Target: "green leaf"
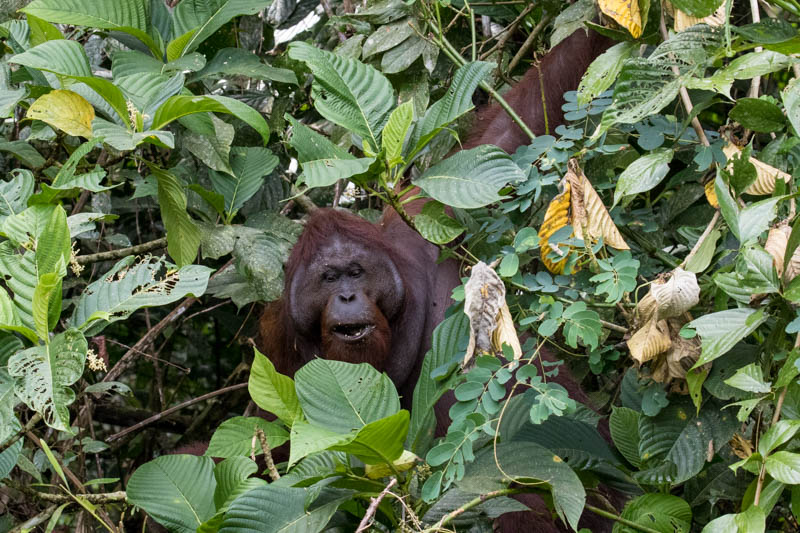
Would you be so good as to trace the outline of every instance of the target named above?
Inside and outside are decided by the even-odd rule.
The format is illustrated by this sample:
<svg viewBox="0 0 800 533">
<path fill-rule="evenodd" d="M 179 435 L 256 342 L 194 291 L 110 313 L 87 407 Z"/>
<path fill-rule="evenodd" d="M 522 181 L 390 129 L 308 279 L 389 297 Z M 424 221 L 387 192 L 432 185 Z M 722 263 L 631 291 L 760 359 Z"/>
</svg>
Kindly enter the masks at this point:
<svg viewBox="0 0 800 533">
<path fill-rule="evenodd" d="M 785 118 L 780 107 L 769 101 L 756 98 L 741 98 L 736 101 L 736 105 L 731 110 L 729 116 L 733 120 L 738 122 L 745 128 L 758 132 L 766 133 L 778 131 L 782 129 L 785 123 Z"/>
<path fill-rule="evenodd" d="M 208 172 L 216 192 L 221 193 L 225 199 L 225 208 L 230 218 L 239 210 L 244 203 L 257 193 L 263 184 L 264 178 L 272 172 L 279 162 L 278 158 L 269 149 L 257 147 L 234 147 L 231 151 L 231 167 L 234 175 L 213 171 Z"/>
<path fill-rule="evenodd" d="M 214 515 L 215 510 L 214 497 L 216 482 L 214 475 L 214 463 L 211 458 L 188 455 L 165 455 L 138 467 L 128 481 L 126 493 L 128 502 L 143 509 L 156 521 L 172 532 L 183 533 L 194 533 L 198 526 Z"/>
<path fill-rule="evenodd" d="M 146 2 L 134 0 L 36 0 L 20 11 L 33 15 L 50 22 L 120 31 L 130 34 L 144 43 L 154 55 L 161 56 L 160 47 L 147 32 L 148 28 L 148 11 Z"/>
<path fill-rule="evenodd" d="M 464 232 L 466 228 L 453 218 L 449 217 L 445 211 L 445 206 L 439 202 L 432 201 L 425 204 L 421 212 L 414 217 L 414 223 L 417 229 L 425 239 L 436 244 L 445 244 L 450 242 Z"/>
<path fill-rule="evenodd" d="M 331 360 L 315 359 L 306 364 L 295 374 L 295 386 L 300 403 L 307 418 L 312 424 L 340 433 L 348 433 L 355 429 L 359 429 L 369 423 L 394 414 L 400 410 L 399 398 L 393 384 L 387 375 L 380 373 L 367 363 L 354 364 Z"/>
<path fill-rule="evenodd" d="M 92 73 L 86 53 L 79 42 L 72 40 L 54 40 L 45 42 L 24 52 L 11 57 L 8 62 L 18 64 L 32 68 L 71 77 L 82 78 L 92 77 Z"/>
<path fill-rule="evenodd" d="M 110 323 L 126 319 L 135 311 L 141 308 L 168 304 L 190 295 L 200 297 L 205 291 L 212 269 L 199 265 L 188 265 L 179 269 L 161 259 L 149 256 L 138 260 L 133 256 L 128 256 L 120 261 L 107 273 L 85 288 L 81 294 L 69 323 L 86 331 L 88 335 L 94 335 Z M 92 324 L 91 319 L 99 313 L 108 314 L 108 319 Z"/>
<path fill-rule="evenodd" d="M 288 426 L 292 426 L 295 422 L 302 417 L 302 413 L 295 389 L 294 382 L 290 377 L 278 373 L 271 361 L 256 349 L 248 383 L 248 391 L 252 399 L 261 409 L 274 414 Z"/>
<path fill-rule="evenodd" d="M 648 191 L 660 183 L 669 171 L 669 165 L 675 152 L 669 149 L 659 149 L 642 156 L 628 166 L 619 177 L 616 186 L 612 208 L 624 197 Z"/>
<path fill-rule="evenodd" d="M 738 342 L 754 331 L 769 318 L 761 309 L 742 309 L 732 309 L 708 314 L 698 318 L 687 324 L 687 326 L 695 329 L 702 340 L 701 348 L 702 352 L 700 357 L 692 368 L 697 368 L 725 354 Z"/>
<path fill-rule="evenodd" d="M 638 45 L 634 42 L 622 42 L 616 44 L 597 57 L 589 66 L 582 78 L 578 87 L 577 101 L 579 105 L 586 105 L 605 91 L 613 84 L 621 70 L 625 60 L 631 57 Z"/>
<path fill-rule="evenodd" d="M 422 55 L 428 45 L 427 41 L 423 38 L 418 37 L 414 35 L 405 40 L 397 46 L 384 53 L 381 59 L 381 71 L 387 74 L 394 74 L 402 72 L 409 68 L 415 60 Z"/>
<path fill-rule="evenodd" d="M 259 417 L 247 417 L 239 416 L 226 420 L 217 428 L 212 436 L 205 456 L 227 458 L 239 456 L 261 455 L 263 451 L 258 439 L 255 440 L 255 449 L 252 448 L 253 439 L 256 434 L 256 429 L 260 429 L 264 432 L 270 449 L 274 449 L 287 441 L 289 436 L 285 429 L 275 422 L 270 422 Z"/>
<path fill-rule="evenodd" d="M 36 332 L 39 337 L 44 340 L 46 344 L 49 343 L 49 333 L 56 325 L 60 317 L 62 305 L 62 280 L 61 276 L 55 273 L 48 273 L 40 276 L 32 300 L 33 320 L 36 327 Z"/>
<path fill-rule="evenodd" d="M 27 203 L 33 192 L 34 186 L 34 180 L 33 175 L 30 171 L 21 169 L 11 170 L 12 179 L 9 181 L 0 181 L 0 226 L 6 217 L 20 213 L 27 207 Z"/>
<path fill-rule="evenodd" d="M 73 328 L 53 337 L 49 345 L 38 345 L 16 353 L 8 360 L 8 371 L 11 376 L 18 378 L 15 387 L 15 394 L 33 410 L 41 414 L 48 425 L 56 430 L 70 432 L 69 411 L 68 406 L 75 400 L 75 392 L 69 387 L 78 380 L 83 373 L 88 344 L 83 334 Z"/>
<path fill-rule="evenodd" d="M 673 6 L 687 14 L 697 18 L 702 18 L 712 14 L 723 4 L 724 0 L 673 0 Z"/>
<path fill-rule="evenodd" d="M 585 302 L 575 302 L 565 309 L 561 317 L 565 320 L 563 332 L 568 345 L 574 348 L 578 348 L 578 337 L 587 346 L 591 349 L 597 348 L 599 337 L 602 331 L 602 326 L 598 314 L 594 311 L 587 309 Z"/>
<path fill-rule="evenodd" d="M 323 530 L 340 504 L 352 496 L 349 491 L 335 498 L 325 498 L 325 502 L 318 505 L 309 504 L 317 495 L 316 488 L 292 488 L 269 484 L 250 491 L 237 498 L 230 506 L 220 529 L 220 533 L 316 533 Z"/>
<path fill-rule="evenodd" d="M 715 519 L 707 524 L 703 529 L 701 533 L 763 533 L 766 529 L 766 517 L 763 510 L 758 506 L 752 505 L 744 512 L 737 514 L 727 514 Z"/>
<path fill-rule="evenodd" d="M 623 456 L 629 463 L 638 468 L 641 466 L 641 459 L 639 455 L 639 448 L 640 438 L 638 426 L 639 424 L 640 414 L 632 409 L 624 407 L 614 407 L 609 419 L 609 428 L 614 444 Z"/>
<path fill-rule="evenodd" d="M 217 483 L 214 494 L 214 501 L 217 511 L 217 515 L 228 508 L 231 503 L 239 496 L 257 487 L 266 485 L 266 481 L 258 478 L 251 478 L 250 476 L 257 473 L 259 469 L 257 463 L 246 457 L 231 457 L 217 464 L 214 469 L 214 476 Z"/>
<path fill-rule="evenodd" d="M 793 485 L 800 484 L 800 454 L 784 451 L 779 451 L 767 457 L 765 462 L 767 473 L 775 479 L 783 483 Z"/>
<path fill-rule="evenodd" d="M 152 129 L 162 129 L 171 122 L 181 117 L 195 113 L 214 112 L 232 114 L 252 127 L 260 134 L 264 143 L 268 142 L 270 134 L 269 127 L 262 115 L 250 106 L 232 98 L 218 95 L 177 95 L 169 98 L 158 108 L 153 119 Z"/>
<path fill-rule="evenodd" d="M 71 253 L 71 241 L 66 212 L 61 205 L 52 207 L 50 215 L 38 236 L 35 255 L 38 275 L 40 279 L 44 274 L 56 273 L 60 279 L 65 276 Z"/>
<path fill-rule="evenodd" d="M 409 160 L 427 145 L 429 141 L 449 124 L 472 109 L 472 95 L 479 84 L 495 67 L 494 63 L 482 62 L 470 62 L 457 69 L 446 95 L 429 107 L 424 116 L 415 126 L 408 144 L 412 148 L 406 160 Z"/>
<path fill-rule="evenodd" d="M 234 17 L 241 15 L 254 15 L 271 4 L 272 0 L 191 0 L 187 2 L 182 2 L 174 9 L 173 16 L 176 35 L 181 36 L 169 43 L 167 57 L 169 61 L 173 60 L 195 50 L 203 42 Z"/>
<path fill-rule="evenodd" d="M 500 200 L 499 190 L 508 184 L 522 181 L 526 178 L 520 169 L 502 149 L 490 145 L 482 145 L 473 149 L 460 151 L 430 168 L 412 182 L 435 199 L 449 206 L 468 209 L 482 207 Z"/>
<path fill-rule="evenodd" d="M 97 117 L 93 120 L 93 134 L 95 139 L 101 139 L 105 143 L 119 151 L 132 151 L 139 145 L 145 142 L 161 147 L 174 148 L 174 137 L 172 133 L 167 131 L 158 131 L 150 130 L 139 132 L 132 131 L 124 127 Z"/>
<path fill-rule="evenodd" d="M 367 157 L 366 158 L 350 159 L 321 159 L 302 163 L 303 173 L 297 181 L 305 184 L 308 189 L 329 186 L 341 179 L 346 179 L 367 172 L 375 159 Z"/>
<path fill-rule="evenodd" d="M 323 117 L 355 133 L 377 150 L 380 134 L 396 101 L 394 91 L 388 80 L 375 69 L 351 58 L 341 57 L 329 52 L 320 50 L 306 43 L 294 41 L 289 46 L 288 53 L 291 58 L 306 63 L 314 74 L 312 93 L 315 107 Z"/>
<path fill-rule="evenodd" d="M 721 235 L 720 230 L 714 229 L 706 236 L 695 254 L 686 265 L 686 270 L 698 274 L 706 270 L 710 265 L 717 247 L 717 243 Z"/>
<path fill-rule="evenodd" d="M 439 381 L 431 374 L 434 370 L 441 367 L 456 356 L 461 348 L 463 340 L 469 337 L 469 320 L 465 313 L 454 313 L 442 321 L 434 330 L 431 348 L 424 358 L 419 378 L 415 386 L 413 395 L 409 436 L 406 447 L 415 453 L 422 454 L 427 450 L 432 442 L 436 425 L 436 420 L 434 409 L 435 404 L 448 388 L 449 380 Z"/>
<path fill-rule="evenodd" d="M 389 50 L 397 46 L 414 34 L 414 26 L 412 26 L 410 19 L 405 18 L 397 22 L 380 26 L 365 40 L 362 49 L 362 58 L 366 59 L 373 55 Z"/>
<path fill-rule="evenodd" d="M 456 483 L 460 489 L 476 494 L 484 494 L 491 491 L 505 488 L 510 481 L 520 480 L 530 487 L 537 487 L 551 493 L 554 507 L 558 516 L 577 531 L 577 525 L 585 504 L 585 491 L 583 485 L 577 475 L 563 460 L 549 450 L 531 442 L 508 442 L 497 445 L 496 450 L 491 447 L 477 454 L 474 463 L 468 466 L 463 479 Z M 533 480 L 537 480 L 536 484 L 529 484 Z M 498 462 L 502 470 L 498 469 Z"/>
<path fill-rule="evenodd" d="M 731 26 L 732 30 L 752 42 L 758 44 L 776 44 L 788 41 L 796 37 L 797 33 L 793 26 L 785 20 L 776 18 L 766 18 L 758 22 L 737 27 Z"/>
<path fill-rule="evenodd" d="M 316 132 L 298 121 L 289 115 L 284 116 L 291 126 L 291 128 L 288 133 L 288 142 L 297 152 L 298 161 L 302 164 L 310 161 L 328 159 L 342 159 L 353 160 L 357 158 L 345 150 L 332 142 L 326 137 Z"/>
<path fill-rule="evenodd" d="M 259 56 L 241 48 L 223 48 L 200 70 L 188 78 L 188 84 L 206 78 L 224 75 L 246 76 L 257 80 L 269 80 L 282 83 L 297 85 L 297 77 L 293 71 L 285 68 L 277 68 L 263 63 Z"/>
<path fill-rule="evenodd" d="M 353 433 L 338 433 L 319 426 L 312 425 L 304 420 L 298 420 L 291 426 L 289 467 L 310 455 L 327 450 L 331 447 L 349 442 L 353 439 Z"/>
<path fill-rule="evenodd" d="M 382 132 L 382 146 L 390 168 L 401 161 L 402 151 L 403 145 L 413 120 L 413 100 L 409 100 L 396 107 L 390 116 Z"/>
<path fill-rule="evenodd" d="M 158 184 L 158 195 L 162 218 L 167 234 L 169 254 L 176 262 L 180 266 L 191 264 L 196 258 L 202 236 L 200 229 L 186 211 L 187 203 L 185 191 L 176 178 L 172 173 L 151 165 L 150 168 L 152 175 L 156 177 Z"/>
<path fill-rule="evenodd" d="M 800 79 L 796 78 L 792 78 L 781 93 L 782 98 L 787 116 L 796 134 L 800 132 Z"/>
<path fill-rule="evenodd" d="M 627 502 L 621 516 L 625 519 L 654 530 L 669 533 L 688 533 L 691 527 L 692 517 L 692 511 L 688 503 L 679 497 L 668 494 L 655 494 L 645 494 Z"/>
<path fill-rule="evenodd" d="M 796 420 L 779 420 L 768 429 L 760 438 L 758 444 L 758 453 L 765 457 L 780 446 L 791 440 L 800 429 L 800 421 Z"/>
<path fill-rule="evenodd" d="M 38 342 L 38 336 L 34 333 L 35 325 L 33 319 L 33 309 L 32 300 L 38 280 L 33 252 L 28 251 L 23 254 L 18 253 L 15 245 L 10 241 L 4 241 L 0 246 L 0 270 L 6 278 L 7 287 L 13 292 L 14 307 L 16 315 L 19 319 L 19 324 L 9 324 L 14 326 L 21 325 L 27 329 L 19 331 L 33 342 Z"/>
<path fill-rule="evenodd" d="M 345 444 L 339 444 L 329 448 L 336 451 L 342 451 L 355 455 L 360 460 L 369 465 L 384 463 L 391 463 L 403 453 L 403 444 L 408 433 L 409 425 L 409 411 L 401 410 L 394 414 L 367 424 L 361 428 L 352 440 Z"/>
<path fill-rule="evenodd" d="M 770 383 L 764 380 L 763 372 L 761 366 L 755 363 L 750 364 L 738 369 L 734 375 L 723 381 L 728 385 L 744 391 L 758 393 L 767 393 L 771 391 Z"/>
<path fill-rule="evenodd" d="M 739 237 L 741 242 L 744 243 L 757 238 L 768 229 L 772 221 L 776 215 L 777 204 L 786 197 L 781 196 L 779 197 L 774 197 L 748 205 L 740 211 L 738 219 L 739 221 Z"/>
</svg>

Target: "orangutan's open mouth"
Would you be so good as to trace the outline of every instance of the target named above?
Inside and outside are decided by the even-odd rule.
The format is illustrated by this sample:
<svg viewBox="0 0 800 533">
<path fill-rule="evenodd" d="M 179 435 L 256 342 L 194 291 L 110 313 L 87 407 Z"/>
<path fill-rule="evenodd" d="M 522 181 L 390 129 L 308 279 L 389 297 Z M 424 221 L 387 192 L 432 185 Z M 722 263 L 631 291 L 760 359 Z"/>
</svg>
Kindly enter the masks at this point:
<svg viewBox="0 0 800 533">
<path fill-rule="evenodd" d="M 346 342 L 354 342 L 362 339 L 368 336 L 375 328 L 375 326 L 371 324 L 340 324 L 333 327 L 331 331 L 339 338 Z"/>
</svg>

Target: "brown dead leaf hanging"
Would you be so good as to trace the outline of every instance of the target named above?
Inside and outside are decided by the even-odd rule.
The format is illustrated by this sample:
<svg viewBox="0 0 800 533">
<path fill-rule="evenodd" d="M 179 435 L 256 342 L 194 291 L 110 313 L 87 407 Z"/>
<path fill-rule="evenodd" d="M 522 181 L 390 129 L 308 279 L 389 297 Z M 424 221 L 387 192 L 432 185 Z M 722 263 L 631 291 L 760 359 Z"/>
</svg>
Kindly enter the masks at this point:
<svg viewBox="0 0 800 533">
<path fill-rule="evenodd" d="M 472 267 L 470 278 L 465 286 L 465 299 L 464 310 L 470 321 L 470 336 L 469 343 L 462 366 L 465 370 L 471 366 L 475 353 L 492 353 L 492 336 L 497 326 L 498 316 L 502 308 L 506 304 L 505 297 L 506 292 L 504 283 L 492 268 L 483 262 L 479 263 Z"/>
<path fill-rule="evenodd" d="M 770 229 L 768 235 L 764 248 L 772 257 L 775 268 L 779 277 L 783 275 L 783 269 L 786 250 L 791 229 L 786 222 L 781 222 Z"/>
<path fill-rule="evenodd" d="M 571 186 L 571 219 L 574 235 L 578 238 L 587 240 L 584 231 L 588 234 L 588 240 L 595 242 L 602 238 L 606 245 L 619 250 L 626 250 L 630 249 L 611 218 L 600 197 L 582 171 L 576 159 L 571 159 L 568 164 L 568 171 L 564 178 Z"/>
</svg>

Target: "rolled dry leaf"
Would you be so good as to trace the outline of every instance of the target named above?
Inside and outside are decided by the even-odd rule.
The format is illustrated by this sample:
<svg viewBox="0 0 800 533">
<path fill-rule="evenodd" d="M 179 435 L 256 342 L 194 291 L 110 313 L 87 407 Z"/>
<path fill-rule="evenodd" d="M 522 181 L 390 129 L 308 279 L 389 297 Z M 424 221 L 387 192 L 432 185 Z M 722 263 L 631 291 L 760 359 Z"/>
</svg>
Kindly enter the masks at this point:
<svg viewBox="0 0 800 533">
<path fill-rule="evenodd" d="M 657 303 L 657 315 L 659 319 L 675 317 L 684 313 L 699 303 L 700 290 L 695 274 L 677 267 L 665 279 L 656 281 L 651 284 L 650 291 Z"/>
<path fill-rule="evenodd" d="M 576 159 L 571 159 L 568 164 L 568 171 L 564 178 L 571 185 L 571 222 L 575 236 L 585 240 L 584 229 L 592 242 L 598 241 L 601 237 L 606 245 L 619 250 L 626 250 L 630 249 L 609 214 L 600 197 L 584 174 Z"/>
<path fill-rule="evenodd" d="M 471 364 L 475 350 L 479 353 L 492 353 L 492 336 L 497 326 L 497 319 L 501 308 L 506 304 L 505 297 L 506 292 L 504 283 L 492 268 L 483 262 L 472 267 L 470 277 L 465 286 L 465 297 L 464 310 L 470 321 L 470 340 L 463 364 L 464 369 Z"/>
<path fill-rule="evenodd" d="M 784 273 L 784 283 L 788 283 L 787 284 L 800 274 L 800 246 L 794 252 L 788 264 Z"/>
<path fill-rule="evenodd" d="M 680 337 L 679 332 L 686 321 L 670 319 L 668 323 L 670 335 L 672 343 L 669 349 L 652 369 L 652 376 L 654 380 L 663 383 L 669 383 L 675 379 L 684 380 L 688 371 L 697 361 L 701 353 L 701 343 L 698 337 L 687 339 Z"/>
<path fill-rule="evenodd" d="M 748 159 L 755 167 L 757 176 L 756 181 L 749 186 L 744 192 L 753 195 L 769 195 L 774 192 L 776 180 L 781 179 L 786 183 L 790 183 L 791 179 L 790 175 L 772 166 L 751 157 Z M 730 160 L 741 153 L 741 149 L 735 145 L 729 143 L 722 149 L 729 161 L 728 169 L 732 169 L 732 163 Z"/>
<path fill-rule="evenodd" d="M 651 319 L 637 331 L 633 335 L 626 343 L 629 349 L 632 358 L 637 361 L 640 365 L 669 350 L 672 345 L 668 325 L 666 320 L 659 320 Z"/>
<path fill-rule="evenodd" d="M 788 240 L 791 233 L 791 229 L 786 222 L 781 222 L 769 230 L 768 237 L 766 242 L 764 248 L 772 257 L 775 268 L 779 277 L 783 276 L 783 267 Z"/>
<path fill-rule="evenodd" d="M 496 323 L 497 325 L 492 336 L 492 344 L 496 352 L 502 352 L 503 343 L 507 345 L 513 350 L 513 359 L 517 360 L 521 358 L 523 352 L 509 308 L 506 302 L 504 302 L 498 314 Z"/>
</svg>

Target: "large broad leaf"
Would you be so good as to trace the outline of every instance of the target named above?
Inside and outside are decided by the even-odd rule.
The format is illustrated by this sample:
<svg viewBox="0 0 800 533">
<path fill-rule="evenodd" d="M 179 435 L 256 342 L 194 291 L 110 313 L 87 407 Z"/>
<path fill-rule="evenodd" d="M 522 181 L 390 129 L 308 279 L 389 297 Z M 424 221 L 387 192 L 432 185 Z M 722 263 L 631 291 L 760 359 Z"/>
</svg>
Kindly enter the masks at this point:
<svg viewBox="0 0 800 533">
<path fill-rule="evenodd" d="M 144 43 L 154 55 L 161 56 L 160 47 L 148 33 L 148 2 L 137 0 L 36 0 L 25 7 L 22 11 L 50 22 L 121 31 L 130 34 Z"/>
<path fill-rule="evenodd" d="M 258 440 L 253 441 L 257 429 L 263 430 L 270 449 L 274 449 L 287 441 L 289 437 L 288 433 L 277 423 L 268 421 L 258 417 L 239 417 L 229 419 L 223 422 L 213 434 L 205 456 L 226 458 L 240 456 L 250 456 L 251 451 L 260 456 L 263 452 Z"/>
<path fill-rule="evenodd" d="M 341 126 L 356 133 L 376 151 L 380 145 L 379 140 L 380 134 L 396 101 L 394 91 L 388 80 L 375 69 L 356 60 L 320 50 L 306 43 L 294 42 L 289 45 L 289 55 L 293 59 L 305 62 L 314 74 L 314 82 L 312 92 L 315 107 L 324 117 Z"/>
<path fill-rule="evenodd" d="M 499 189 L 510 183 L 523 181 L 525 176 L 520 169 L 502 149 L 489 145 L 483 145 L 473 149 L 460 151 L 430 168 L 413 182 L 432 197 L 444 204 L 461 208 L 479 208 L 500 200 Z"/>
<path fill-rule="evenodd" d="M 168 304 L 188 295 L 201 296 L 205 291 L 211 269 L 200 265 L 188 265 L 177 270 L 166 270 L 174 267 L 160 259 L 151 257 L 138 260 L 132 255 L 121 260 L 107 273 L 85 288 L 75 306 L 75 310 L 70 320 L 71 325 L 82 328 L 90 335 L 97 333 L 110 323 L 125 319 L 137 309 Z M 88 322 L 96 318 L 103 318 L 100 322 L 93 324 Z"/>
<path fill-rule="evenodd" d="M 403 444 L 408 433 L 409 425 L 409 411 L 401 410 L 395 414 L 367 424 L 361 428 L 350 442 L 332 447 L 333 450 L 346 452 L 354 455 L 367 464 L 372 465 L 382 463 L 390 463 L 399 457 L 403 451 Z"/>
<path fill-rule="evenodd" d="M 15 88 L 10 84 L 11 74 L 10 66 L 6 63 L 0 63 L 0 118 L 7 118 L 11 116 L 18 103 L 26 97 L 28 91 L 26 87 Z"/>
<path fill-rule="evenodd" d="M 76 382 L 82 375 L 88 347 L 88 343 L 82 333 L 74 329 L 69 329 L 63 333 L 56 335 L 48 345 L 38 345 L 15 354 L 8 360 L 8 371 L 11 376 L 18 378 L 15 387 L 15 394 L 33 410 L 41 414 L 48 425 L 60 431 L 70 432 L 69 412 L 68 407 L 75 399 L 75 393 L 69 386 Z"/>
<path fill-rule="evenodd" d="M 170 43 L 167 52 L 168 61 L 171 61 L 194 50 L 204 41 L 234 17 L 241 15 L 250 15 L 255 14 L 271 4 L 273 0 L 189 0 L 180 2 L 173 12 L 176 33 L 179 37 Z"/>
<path fill-rule="evenodd" d="M 214 475 L 214 461 L 208 457 L 198 457 L 190 455 L 165 455 L 138 467 L 128 481 L 126 493 L 128 502 L 145 510 L 152 518 L 172 532 L 179 533 L 194 533 L 199 525 L 211 517 L 215 512 L 214 497 L 216 482 Z"/>
<path fill-rule="evenodd" d="M 626 519 L 656 531 L 667 533 L 686 533 L 690 531 L 692 516 L 691 508 L 688 503 L 679 497 L 667 494 L 646 494 L 629 501 L 626 505 L 621 516 Z"/>
<path fill-rule="evenodd" d="M 237 498 L 230 506 L 219 531 L 221 533 L 317 533 L 325 527 L 341 502 L 350 497 L 350 493 L 337 499 L 323 498 L 326 502 L 317 506 L 306 503 L 316 496 L 316 492 L 309 489 L 284 487 L 270 484 L 250 491 Z"/>
<path fill-rule="evenodd" d="M 495 65 L 487 62 L 470 62 L 459 68 L 454 77 L 450 87 L 446 94 L 426 111 L 425 116 L 415 125 L 409 144 L 411 151 L 406 159 L 410 160 L 417 153 L 436 135 L 445 127 L 472 108 L 472 95 L 478 85 L 491 71 Z"/>
<path fill-rule="evenodd" d="M 674 99 L 678 94 L 680 82 L 666 65 L 656 65 L 643 58 L 627 59 L 619 75 L 614 92 L 614 103 L 605 110 L 600 124 L 591 138 L 598 138 L 616 123 L 622 123 L 629 124 L 638 122 L 648 116 L 657 113 Z"/>
<path fill-rule="evenodd" d="M 400 410 L 399 398 L 394 386 L 388 376 L 380 373 L 368 363 L 354 364 L 338 361 L 315 359 L 308 363 L 295 374 L 295 386 L 302 409 L 309 421 L 313 424 L 338 433 L 347 433 L 360 429 L 367 424 L 396 413 Z"/>
<path fill-rule="evenodd" d="M 203 95 L 199 96 L 177 95 L 171 97 L 159 107 L 153 119 L 152 129 L 163 129 L 166 125 L 180 117 L 196 113 L 213 112 L 232 114 L 252 127 L 261 135 L 265 145 L 270 136 L 269 127 L 260 113 L 248 105 L 228 97 L 216 95 Z"/>
<path fill-rule="evenodd" d="M 247 50 L 236 48 L 225 48 L 218 51 L 214 57 L 204 67 L 189 78 L 189 83 L 208 77 L 215 77 L 221 75 L 227 75 L 246 76 L 254 79 L 267 80 L 290 84 L 297 85 L 297 78 L 294 72 L 288 69 L 272 67 L 263 63 L 259 56 Z"/>
<path fill-rule="evenodd" d="M 33 315 L 33 319 L 37 335 L 47 343 L 49 343 L 49 333 L 56 325 L 60 316 L 62 308 L 62 286 L 61 277 L 55 273 L 47 273 L 40 277 L 34 293 L 32 303 Z"/>
<path fill-rule="evenodd" d="M 413 401 L 411 411 L 411 426 L 408 433 L 407 448 L 413 452 L 421 454 L 427 452 L 433 442 L 433 435 L 436 428 L 436 416 L 433 411 L 433 407 L 447 389 L 447 382 L 437 381 L 430 373 L 456 358 L 460 360 L 461 350 L 466 349 L 469 336 L 469 319 L 465 313 L 454 313 L 439 324 L 433 332 L 433 340 L 431 344 L 431 348 L 425 356 L 414 391 Z"/>
<path fill-rule="evenodd" d="M 609 428 L 614 444 L 626 460 L 637 468 L 640 467 L 642 461 L 639 452 L 640 435 L 639 432 L 639 421 L 642 415 L 635 410 L 624 407 L 614 407 L 609 419 Z"/>
<path fill-rule="evenodd" d="M 68 77 L 83 83 L 91 89 L 88 93 L 93 91 L 103 99 L 115 114 L 114 119 L 129 125 L 129 116 L 124 95 L 111 81 L 93 76 L 89 65 L 88 58 L 82 46 L 77 41 L 61 40 L 47 41 L 22 53 L 13 56 L 9 61 L 35 69 Z M 81 92 L 82 96 L 89 97 L 73 85 L 74 92 Z"/>
<path fill-rule="evenodd" d="M 21 169 L 11 170 L 11 181 L 0 181 L 0 225 L 4 221 L 7 216 L 13 215 L 22 212 L 27 206 L 27 202 L 33 192 L 34 186 L 34 180 L 33 175 L 30 171 Z"/>
<path fill-rule="evenodd" d="M 238 211 L 244 203 L 254 195 L 261 187 L 265 178 L 277 165 L 279 160 L 269 149 L 257 147 L 235 147 L 231 150 L 230 161 L 233 175 L 215 171 L 208 173 L 215 191 L 222 194 L 225 200 L 225 209 L 230 217 Z"/>
<path fill-rule="evenodd" d="M 256 477 L 250 477 L 258 472 L 259 468 L 255 462 L 246 457 L 231 457 L 216 465 L 213 472 L 217 483 L 214 494 L 214 500 L 217 510 L 217 515 L 226 510 L 237 497 L 257 487 L 266 485 L 266 481 Z"/>
<path fill-rule="evenodd" d="M 483 494 L 504 488 L 512 481 L 535 482 L 528 487 L 549 490 L 552 494 L 553 504 L 558 515 L 575 530 L 585 504 L 585 491 L 582 483 L 573 470 L 559 457 L 549 450 L 531 442 L 509 442 L 500 444 L 494 450 L 490 447 L 478 454 L 474 463 L 468 466 L 464 478 L 456 483 L 460 489 L 477 494 Z M 498 462 L 502 470 L 498 469 Z"/>
<path fill-rule="evenodd" d="M 459 222 L 446 214 L 444 205 L 435 201 L 430 201 L 425 204 L 421 212 L 414 217 L 414 223 L 416 228 L 425 239 L 436 244 L 445 244 L 450 242 L 464 232 L 466 228 Z"/>
<path fill-rule="evenodd" d="M 292 379 L 277 372 L 271 361 L 256 349 L 248 383 L 248 391 L 252 399 L 261 409 L 274 414 L 287 425 L 291 427 L 295 420 L 303 416 Z"/>
<path fill-rule="evenodd" d="M 19 423 L 14 412 L 15 407 L 19 401 L 14 392 L 14 380 L 4 368 L 0 372 L 0 444 L 3 443 L 14 433 L 15 429 L 19 427 Z M 5 334 L 7 338 L 10 335 Z M 18 347 L 21 348 L 21 342 Z M 0 478 L 5 477 L 7 473 Z"/>
<path fill-rule="evenodd" d="M 115 77 L 113 83 L 123 91 L 126 98 L 142 118 L 143 129 L 149 128 L 152 123 L 156 110 L 169 98 L 177 94 L 183 89 L 185 78 L 182 72 L 171 75 L 156 73 L 145 72 L 124 76 Z"/>
<path fill-rule="evenodd" d="M 622 42 L 613 46 L 595 59 L 588 68 L 579 85 L 577 101 L 581 105 L 585 105 L 609 88 L 613 84 L 622 68 L 624 61 L 630 57 L 637 48 L 637 44 L 633 42 Z"/>
<path fill-rule="evenodd" d="M 767 320 L 768 316 L 761 310 L 741 308 L 743 309 L 732 309 L 708 314 L 694 320 L 686 325 L 695 329 L 702 340 L 702 354 L 693 368 L 697 368 L 725 354 L 738 342 L 754 331 L 759 326 Z"/>
<path fill-rule="evenodd" d="M 702 533 L 763 533 L 766 529 L 766 517 L 764 511 L 758 505 L 751 505 L 746 511 L 736 514 L 726 514 L 710 522 L 702 529 Z"/>
<path fill-rule="evenodd" d="M 91 126 L 95 115 L 94 108 L 83 97 L 76 93 L 68 90 L 54 90 L 38 98 L 27 111 L 26 118 L 40 120 L 69 135 L 91 138 L 92 134 Z"/>
<path fill-rule="evenodd" d="M 93 122 L 93 133 L 95 137 L 119 151 L 132 151 L 139 145 L 145 142 L 166 148 L 174 148 L 174 137 L 172 133 L 168 131 L 158 130 L 151 130 L 139 132 L 135 132 L 124 127 L 105 120 L 100 118 L 95 118 Z"/>
<path fill-rule="evenodd" d="M 651 152 L 639 158 L 628 166 L 620 175 L 616 186 L 612 208 L 624 197 L 648 191 L 660 183 L 669 171 L 669 164 L 672 159 L 673 150 L 664 149 Z"/>
<path fill-rule="evenodd" d="M 156 177 L 158 185 L 158 197 L 163 222 L 167 232 L 168 248 L 169 253 L 179 266 L 189 265 L 193 262 L 197 255 L 202 236 L 199 228 L 187 211 L 187 202 L 186 193 L 174 174 L 151 165 L 151 172 Z"/>
<path fill-rule="evenodd" d="M 786 86 L 781 94 L 784 104 L 787 116 L 795 132 L 800 132 L 800 79 L 794 77 Z"/>
<path fill-rule="evenodd" d="M 6 284 L 13 294 L 13 302 L 15 315 L 19 320 L 4 325 L 27 327 L 27 332 L 21 332 L 34 342 L 38 342 L 37 336 L 34 332 L 35 326 L 33 318 L 33 297 L 38 281 L 35 259 L 33 251 L 27 251 L 23 254 L 18 253 L 15 245 L 10 241 L 4 241 L 0 246 L 0 271 L 7 279 Z M 7 297 L 4 291 L 1 296 L 4 302 Z"/>
<path fill-rule="evenodd" d="M 69 261 L 71 253 L 71 242 L 66 211 L 59 205 L 52 208 L 50 215 L 37 239 L 36 248 L 36 255 L 37 275 L 41 278 L 44 274 L 56 273 L 61 277 L 66 276 L 66 267 Z"/>
</svg>

